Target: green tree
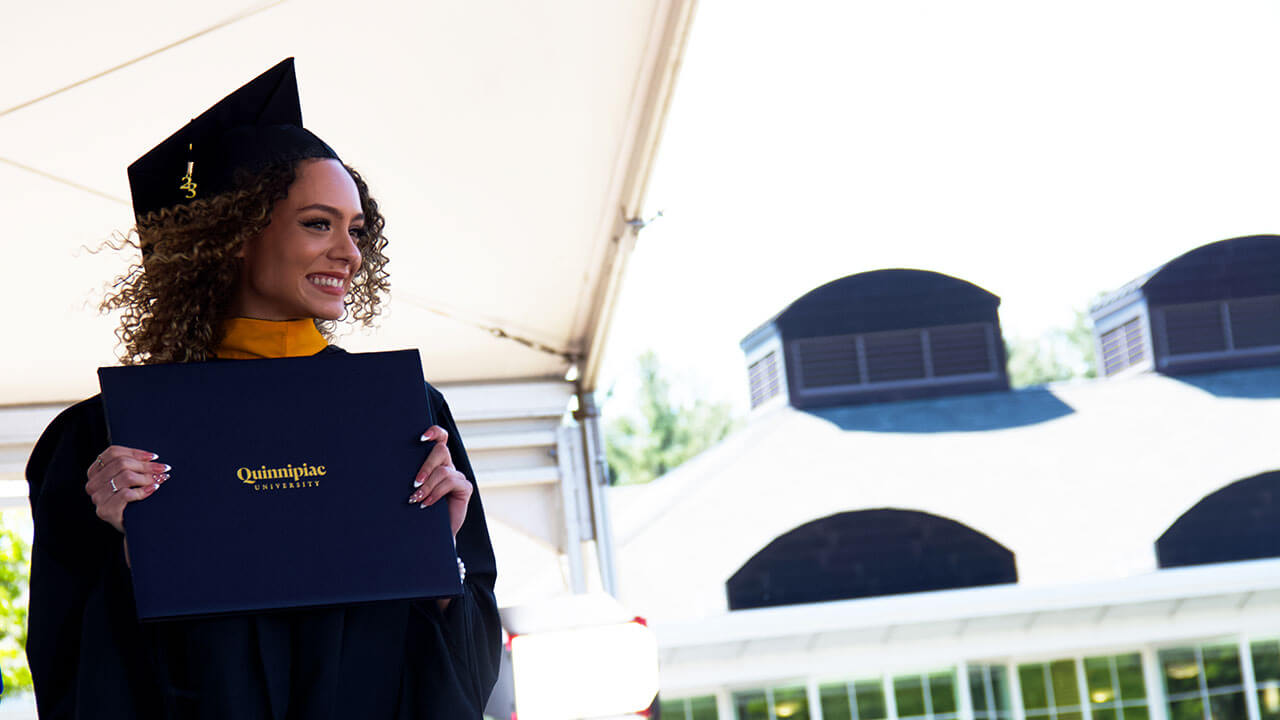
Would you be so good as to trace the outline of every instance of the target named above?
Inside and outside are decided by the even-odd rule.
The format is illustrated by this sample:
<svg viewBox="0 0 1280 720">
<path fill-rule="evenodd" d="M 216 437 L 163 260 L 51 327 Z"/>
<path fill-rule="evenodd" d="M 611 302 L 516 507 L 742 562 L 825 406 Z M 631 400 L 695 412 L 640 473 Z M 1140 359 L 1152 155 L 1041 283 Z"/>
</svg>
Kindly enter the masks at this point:
<svg viewBox="0 0 1280 720">
<path fill-rule="evenodd" d="M 6 693 L 30 689 L 32 685 L 31 675 L 26 662 L 25 649 L 27 634 L 27 594 L 30 553 L 26 542 L 16 533 L 0 524 L 0 672 L 3 676 L 4 689 Z"/>
<path fill-rule="evenodd" d="M 1071 326 L 1067 328 L 1051 328 L 1037 339 L 1020 338 L 1006 339 L 1007 366 L 1012 387 L 1024 387 L 1071 379 L 1096 377 L 1095 351 L 1091 321 L 1085 311 L 1079 309 Z"/>
<path fill-rule="evenodd" d="M 638 358 L 639 386 L 636 405 L 632 413 L 620 415 L 607 421 L 604 430 L 606 454 L 614 483 L 623 484 L 648 482 L 668 472 L 727 436 L 736 423 L 729 404 L 697 398 L 683 403 L 674 400 L 671 381 L 664 372 L 654 352 L 648 350 Z"/>
</svg>

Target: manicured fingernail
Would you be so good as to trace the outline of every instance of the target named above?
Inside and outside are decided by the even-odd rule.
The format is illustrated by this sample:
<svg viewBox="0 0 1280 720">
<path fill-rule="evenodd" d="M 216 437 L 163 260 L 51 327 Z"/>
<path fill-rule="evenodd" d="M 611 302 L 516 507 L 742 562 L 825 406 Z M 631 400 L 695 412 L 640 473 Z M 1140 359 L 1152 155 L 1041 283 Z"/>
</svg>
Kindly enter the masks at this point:
<svg viewBox="0 0 1280 720">
<path fill-rule="evenodd" d="M 167 464 L 163 464 L 163 472 L 168 472 L 172 470 L 171 466 Z"/>
<path fill-rule="evenodd" d="M 159 475 L 158 482 L 162 483 L 168 480 L 170 476 L 167 472 Z"/>
<path fill-rule="evenodd" d="M 420 441 L 426 441 L 430 440 L 428 432 L 424 432 L 420 437 Z"/>
<path fill-rule="evenodd" d="M 423 483 L 423 479 L 417 478 L 419 479 L 415 479 L 414 484 L 413 482 L 414 487 L 421 487 Z"/>
<path fill-rule="evenodd" d="M 408 499 L 408 503 L 411 504 L 418 502 L 416 501 L 414 496 L 412 496 Z"/>
<path fill-rule="evenodd" d="M 159 483 L 156 483 L 151 486 L 149 492 L 153 492 L 159 488 Z"/>
<path fill-rule="evenodd" d="M 418 506 L 422 509 L 426 509 L 424 508 L 428 507 L 428 504 L 424 502 Z"/>
</svg>

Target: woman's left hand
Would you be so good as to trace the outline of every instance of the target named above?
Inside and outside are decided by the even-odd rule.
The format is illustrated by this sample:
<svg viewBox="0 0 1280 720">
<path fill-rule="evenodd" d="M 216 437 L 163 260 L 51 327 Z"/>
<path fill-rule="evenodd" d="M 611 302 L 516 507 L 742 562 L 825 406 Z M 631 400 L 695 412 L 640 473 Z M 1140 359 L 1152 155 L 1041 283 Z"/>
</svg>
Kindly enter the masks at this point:
<svg viewBox="0 0 1280 720">
<path fill-rule="evenodd" d="M 434 441 L 435 445 L 414 479 L 415 491 L 409 498 L 409 503 L 416 503 L 425 508 L 443 498 L 447 500 L 451 531 L 455 538 L 465 518 L 473 488 L 468 478 L 454 467 L 447 444 L 448 432 L 437 424 L 426 430 L 421 437 L 422 441 Z"/>
</svg>

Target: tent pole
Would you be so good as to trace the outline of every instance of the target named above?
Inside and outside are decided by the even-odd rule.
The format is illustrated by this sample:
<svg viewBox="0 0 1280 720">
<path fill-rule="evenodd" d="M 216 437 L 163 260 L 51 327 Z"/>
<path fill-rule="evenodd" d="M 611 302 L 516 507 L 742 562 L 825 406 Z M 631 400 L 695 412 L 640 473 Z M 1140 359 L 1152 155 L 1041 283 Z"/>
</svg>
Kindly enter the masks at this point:
<svg viewBox="0 0 1280 720">
<path fill-rule="evenodd" d="M 574 414 L 583 434 L 583 447 L 592 523 L 596 542 L 596 552 L 602 587 L 606 593 L 617 598 L 616 573 L 612 533 L 607 499 L 608 467 L 599 422 L 599 409 L 595 401 L 594 393 L 583 391 L 580 382 L 577 390 L 578 408 Z"/>
</svg>

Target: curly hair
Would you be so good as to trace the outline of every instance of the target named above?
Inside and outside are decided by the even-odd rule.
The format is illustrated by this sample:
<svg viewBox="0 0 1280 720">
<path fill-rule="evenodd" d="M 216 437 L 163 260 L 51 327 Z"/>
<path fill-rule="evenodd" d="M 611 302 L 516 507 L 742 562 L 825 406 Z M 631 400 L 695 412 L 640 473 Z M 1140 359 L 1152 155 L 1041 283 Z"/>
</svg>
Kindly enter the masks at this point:
<svg viewBox="0 0 1280 720">
<path fill-rule="evenodd" d="M 135 230 L 122 243 L 140 249 L 142 258 L 116 279 L 100 306 L 102 311 L 123 310 L 120 326 L 115 331 L 121 345 L 120 360 L 127 365 L 210 360 L 220 342 L 240 275 L 240 261 L 236 254 L 247 240 L 263 232 L 270 223 L 273 206 L 285 198 L 297 175 L 298 163 L 278 163 L 252 175 L 240 174 L 232 191 L 146 214 L 138 219 Z M 352 288 L 345 301 L 347 319 L 371 326 L 389 286 L 383 218 L 361 175 L 349 166 L 345 166 L 358 190 L 365 228 L 356 241 L 363 261 L 352 279 Z M 336 326 L 334 321 L 315 319 L 316 327 L 329 340 Z"/>
</svg>

